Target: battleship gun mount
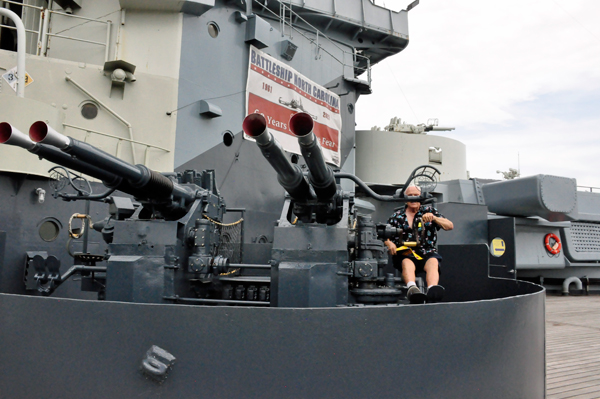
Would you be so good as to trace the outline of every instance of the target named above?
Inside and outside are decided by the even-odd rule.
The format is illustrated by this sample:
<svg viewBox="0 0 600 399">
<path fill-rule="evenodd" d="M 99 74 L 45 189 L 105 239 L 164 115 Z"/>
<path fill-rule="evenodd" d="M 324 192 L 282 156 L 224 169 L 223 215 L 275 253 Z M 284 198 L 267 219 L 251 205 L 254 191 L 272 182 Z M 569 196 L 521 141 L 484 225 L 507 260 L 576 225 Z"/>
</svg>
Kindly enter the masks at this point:
<svg viewBox="0 0 600 399">
<path fill-rule="evenodd" d="M 396 303 L 405 295 L 398 284 L 402 280 L 385 271 L 388 261 L 388 254 L 382 240 L 401 234 L 401 230 L 382 224 L 375 224 L 369 215 L 359 213 L 353 192 L 345 192 L 339 188 L 336 179 L 348 178 L 365 187 L 368 193 L 381 201 L 405 202 L 412 201 L 427 203 L 435 200 L 424 190 L 420 197 L 404 197 L 402 188 L 393 196 L 380 196 L 373 192 L 355 176 L 343 173 L 335 173 L 325 162 L 313 129 L 314 125 L 313 119 L 308 113 L 297 113 L 291 117 L 289 125 L 292 133 L 297 137 L 301 153 L 309 170 L 305 177 L 299 166 L 288 160 L 278 142 L 268 130 L 266 120 L 261 114 L 250 114 L 244 119 L 243 128 L 245 133 L 254 138 L 263 155 L 276 171 L 278 180 L 287 193 L 282 212 L 275 228 L 271 262 L 272 270 L 272 305 L 287 307 L 315 307 L 342 306 L 359 303 L 366 304 Z M 428 176 L 430 184 L 438 171 L 434 167 L 431 174 L 423 173 L 423 167 L 419 167 L 410 177 L 405 186 L 416 180 L 424 184 L 424 176 Z"/>
<path fill-rule="evenodd" d="M 65 200 L 81 199 L 108 202 L 110 216 L 89 226 L 100 233 L 108 246 L 107 254 L 74 253 L 76 264 L 61 276 L 59 263 L 56 257 L 42 253 L 31 253 L 31 260 L 26 264 L 25 282 L 26 288 L 49 295 L 70 277 L 78 274 L 82 276 L 82 291 L 97 291 L 100 299 L 147 303 L 160 303 L 197 292 L 199 296 L 206 296 L 206 283 L 212 281 L 212 277 L 229 269 L 229 259 L 219 254 L 220 235 L 218 225 L 226 211 L 224 199 L 219 195 L 213 171 L 188 171 L 178 174 L 163 175 L 142 165 L 131 165 L 88 144 L 62 135 L 43 122 L 36 122 L 30 127 L 29 137 L 6 123 L 0 124 L 0 143 L 20 146 L 41 157 L 101 180 L 110 190 L 100 195 L 59 195 Z M 108 196 L 117 190 L 135 197 Z M 96 266 L 97 262 L 106 261 L 106 266 Z M 88 215 L 77 215 L 85 219 Z"/>
<path fill-rule="evenodd" d="M 270 265 L 231 264 L 227 256 L 222 255 L 220 229 L 226 209 L 225 200 L 219 195 L 213 171 L 208 171 L 163 175 L 142 165 L 131 165 L 91 145 L 60 134 L 41 120 L 32 125 L 28 137 L 7 123 L 0 124 L 0 143 L 18 146 L 55 163 L 101 180 L 108 190 L 104 193 L 53 194 L 65 200 L 103 201 L 109 204 L 109 216 L 89 226 L 101 234 L 108 247 L 106 254 L 76 253 L 74 266 L 61 275 L 59 262 L 56 256 L 30 251 L 25 273 L 26 289 L 49 295 L 70 278 L 79 274 L 82 290 L 98 292 L 99 299 L 146 303 L 180 302 L 188 303 L 269 305 L 275 307 L 315 307 L 344 306 L 358 303 L 367 304 L 397 303 L 404 296 L 399 278 L 384 272 L 389 257 L 382 240 L 402 232 L 385 225 L 376 225 L 369 216 L 358 212 L 353 193 L 341 191 L 335 179 L 350 178 L 364 185 L 357 177 L 334 172 L 325 162 L 313 129 L 313 119 L 307 113 L 297 113 L 290 121 L 291 130 L 296 135 L 309 171 L 306 176 L 299 167 L 288 160 L 279 144 L 268 130 L 265 119 L 259 114 L 248 115 L 243 125 L 245 131 L 255 139 L 264 156 L 276 171 L 279 182 L 288 194 L 275 230 L 275 238 Z M 425 192 L 422 197 L 404 198 L 400 192 L 395 196 L 377 196 L 379 200 L 402 202 L 411 201 L 430 202 L 434 200 Z M 134 198 L 113 195 L 116 189 Z M 90 218 L 86 215 L 75 216 L 82 219 Z M 249 275 L 245 272 L 249 269 L 256 269 Z"/>
<path fill-rule="evenodd" d="M 146 303 L 172 302 L 268 305 L 276 307 L 317 307 L 340 306 L 359 303 L 368 304 L 396 303 L 405 295 L 393 274 L 383 274 L 389 258 L 382 240 L 401 233 L 398 229 L 373 223 L 370 216 L 358 212 L 353 193 L 341 191 L 335 178 L 351 178 L 363 185 L 356 177 L 334 172 L 325 162 L 313 130 L 313 120 L 307 113 L 298 113 L 290 121 L 291 131 L 296 135 L 309 170 L 306 177 L 299 167 L 288 160 L 279 144 L 268 130 L 265 119 L 259 114 L 249 115 L 244 122 L 244 130 L 255 139 L 262 152 L 277 173 L 279 183 L 288 193 L 275 232 L 275 238 L 270 265 L 233 264 L 220 252 L 221 236 L 219 229 L 226 209 L 225 200 L 219 195 L 213 172 L 209 171 L 163 175 L 142 165 L 131 165 L 91 145 L 60 134 L 44 122 L 38 121 L 31 126 L 28 137 L 7 123 L 0 124 L 0 143 L 19 146 L 45 159 L 101 180 L 109 191 L 95 196 L 79 190 L 76 195 L 55 192 L 54 196 L 67 200 L 103 201 L 109 204 L 109 216 L 89 226 L 101 234 L 108 247 L 106 254 L 76 253 L 74 266 L 61 275 L 59 262 L 56 256 L 30 251 L 25 273 L 26 289 L 49 295 L 70 278 L 79 274 L 82 290 L 98 292 L 99 299 Z M 422 197 L 404 198 L 400 193 L 395 196 L 377 196 L 379 200 L 402 202 L 411 201 L 430 202 L 434 199 L 425 192 Z M 117 189 L 133 198 L 112 195 Z M 241 269 L 256 269 L 249 276 Z M 85 220 L 88 215 L 74 215 Z M 106 266 L 96 265 L 105 261 Z"/>
</svg>

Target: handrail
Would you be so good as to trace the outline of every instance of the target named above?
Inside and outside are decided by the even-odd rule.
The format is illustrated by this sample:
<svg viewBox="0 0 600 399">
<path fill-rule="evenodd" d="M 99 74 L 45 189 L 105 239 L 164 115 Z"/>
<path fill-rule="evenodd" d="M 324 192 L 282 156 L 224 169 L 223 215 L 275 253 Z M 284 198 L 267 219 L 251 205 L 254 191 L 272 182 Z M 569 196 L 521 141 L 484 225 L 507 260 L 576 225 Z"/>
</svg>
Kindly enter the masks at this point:
<svg viewBox="0 0 600 399">
<path fill-rule="evenodd" d="M 593 193 L 595 189 L 597 192 L 600 192 L 600 187 L 586 186 L 577 186 L 578 191 L 583 191 L 587 192 L 588 191 Z M 585 189 L 583 190 L 578 190 L 580 189 Z"/>
<path fill-rule="evenodd" d="M 28 4 L 23 4 L 25 3 L 18 2 L 11 0 L 2 0 L 2 3 L 7 3 L 25 7 L 37 9 L 41 11 L 42 9 L 43 11 L 43 7 L 36 6 Z"/>
<path fill-rule="evenodd" d="M 71 37 L 69 36 L 60 35 L 56 34 L 48 33 L 48 36 L 52 37 L 56 37 L 61 38 L 88 43 L 100 45 L 105 45 L 105 43 L 89 40 Z"/>
<path fill-rule="evenodd" d="M 40 11 L 40 16 L 39 20 L 38 29 L 37 31 L 30 29 L 25 29 L 25 31 L 29 33 L 36 34 L 37 38 L 36 42 L 37 44 L 35 54 L 38 55 L 41 47 L 41 41 L 42 33 L 43 25 L 42 27 L 43 17 L 43 12 L 44 8 L 42 7 L 32 5 L 28 4 L 23 4 L 22 2 L 18 2 L 10 0 L 2 0 L 3 4 L 4 3 L 12 4 Z M 0 24 L 0 26 L 9 29 L 16 29 L 16 28 L 8 25 Z"/>
<path fill-rule="evenodd" d="M 17 30 L 19 29 L 15 27 L 10 25 L 0 24 L 0 27 L 5 28 L 11 30 Z M 25 27 L 25 32 L 34 33 L 38 34 L 40 32 L 34 31 L 36 30 L 26 29 Z"/>
<path fill-rule="evenodd" d="M 45 24 L 46 27 L 43 33 L 46 34 L 43 36 L 46 43 L 42 43 L 42 47 L 44 50 L 44 54 L 47 47 L 47 43 L 48 37 L 55 37 L 70 40 L 99 45 L 105 46 L 105 62 L 109 61 L 110 37 L 112 26 L 112 21 L 108 20 L 104 21 L 92 18 L 74 15 L 48 9 L 48 18 L 50 18 L 50 14 L 54 14 L 77 19 L 86 20 L 84 21 L 106 24 L 107 30 L 105 43 L 89 40 L 77 38 L 69 36 L 60 35 L 47 32 L 47 24 Z"/>
<path fill-rule="evenodd" d="M 280 12 L 285 13 L 288 9 L 290 12 L 290 22 L 293 16 L 300 20 L 315 31 L 317 36 L 316 40 L 307 36 L 300 30 L 294 27 L 292 23 L 289 23 L 290 28 L 290 32 L 296 31 L 306 39 L 317 46 L 317 58 L 319 50 L 322 50 L 343 66 L 350 66 L 355 69 L 355 65 L 347 65 L 344 61 L 339 59 L 318 43 L 319 35 L 325 38 L 344 54 L 350 54 L 355 60 L 357 56 L 363 58 L 367 61 L 367 67 L 363 70 L 367 72 L 367 80 L 370 87 L 371 83 L 370 58 L 360 54 L 349 52 L 341 47 L 332 39 L 315 27 L 286 5 L 281 0 L 280 5 Z M 285 27 L 286 23 L 285 18 L 284 18 L 268 8 L 266 4 L 262 4 L 259 0 L 253 0 L 265 10 L 273 14 Z M 282 35 L 284 35 L 284 29 L 282 29 Z"/>
<path fill-rule="evenodd" d="M 135 140 L 125 138 L 102 132 L 91 129 L 73 125 L 67 123 L 63 123 L 63 126 L 84 131 L 89 134 L 90 133 L 96 134 L 112 138 L 118 140 L 117 144 L 117 148 L 115 152 L 115 156 L 119 157 L 121 145 L 121 142 L 125 141 L 133 144 L 133 143 L 145 146 L 146 148 L 144 156 L 144 165 L 148 167 L 148 157 L 150 148 L 155 148 L 164 151 L 168 153 L 171 152 L 170 150 L 159 146 Z M 87 133 L 86 135 L 86 139 L 83 139 L 85 143 L 87 140 Z"/>
<path fill-rule="evenodd" d="M 50 2 L 48 8 L 25 4 L 12 0 L 1 0 L 4 3 L 12 4 L 36 10 L 40 12 L 40 16 L 38 30 L 29 29 L 25 29 L 25 31 L 32 34 L 36 34 L 37 38 L 37 49 L 34 54 L 45 56 L 48 48 L 48 38 L 53 37 L 82 42 L 91 44 L 100 45 L 105 47 L 105 62 L 109 60 L 109 56 L 112 21 L 108 20 L 107 21 L 75 15 L 53 10 L 50 8 L 52 2 Z M 106 41 L 102 42 L 67 36 L 49 32 L 49 21 L 52 14 L 93 22 L 104 24 L 107 26 L 106 37 Z M 16 28 L 10 25 L 0 24 L 1 27 L 14 30 Z"/>
<path fill-rule="evenodd" d="M 26 34 L 24 25 L 20 17 L 12 11 L 3 7 L 0 7 L 0 15 L 3 15 L 11 19 L 15 24 L 17 31 L 17 84 L 16 95 L 24 99 L 25 79 L 26 70 L 25 65 L 26 42 L 25 35 Z"/>
<path fill-rule="evenodd" d="M 72 128 L 104 136 L 137 144 L 158 149 L 162 150 L 166 152 L 172 152 L 168 149 L 155 145 L 140 141 L 128 139 L 107 133 L 87 128 L 69 124 L 67 123 L 63 123 L 63 126 Z"/>
</svg>

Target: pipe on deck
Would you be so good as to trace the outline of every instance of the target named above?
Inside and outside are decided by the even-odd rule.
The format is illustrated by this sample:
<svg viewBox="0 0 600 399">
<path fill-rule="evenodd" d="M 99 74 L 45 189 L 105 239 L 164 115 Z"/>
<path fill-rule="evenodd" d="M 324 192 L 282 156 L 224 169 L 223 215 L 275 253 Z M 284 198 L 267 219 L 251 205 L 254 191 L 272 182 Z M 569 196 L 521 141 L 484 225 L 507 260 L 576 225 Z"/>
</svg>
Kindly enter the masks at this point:
<svg viewBox="0 0 600 399">
<path fill-rule="evenodd" d="M 569 295 L 569 287 L 571 283 L 575 283 L 576 287 L 578 290 L 582 290 L 583 286 L 581 280 L 577 277 L 572 276 L 564 280 L 562 288 L 562 293 L 565 297 Z"/>
</svg>

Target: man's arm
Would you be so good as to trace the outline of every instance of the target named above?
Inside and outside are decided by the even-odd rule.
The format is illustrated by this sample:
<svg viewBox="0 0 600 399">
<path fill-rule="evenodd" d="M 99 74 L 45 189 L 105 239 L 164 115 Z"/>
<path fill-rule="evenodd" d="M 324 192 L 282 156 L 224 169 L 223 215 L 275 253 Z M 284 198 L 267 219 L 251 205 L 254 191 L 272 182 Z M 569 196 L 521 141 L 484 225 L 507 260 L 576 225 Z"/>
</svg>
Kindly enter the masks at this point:
<svg viewBox="0 0 600 399">
<path fill-rule="evenodd" d="M 437 216 L 436 216 L 432 213 L 425 213 L 422 218 L 423 222 L 427 223 L 432 221 L 438 225 L 444 230 L 448 231 L 453 229 L 453 223 L 449 220 L 443 217 Z"/>
<path fill-rule="evenodd" d="M 393 255 L 397 255 L 396 254 L 397 247 L 395 243 L 389 239 L 387 239 L 384 243 L 384 244 L 388 249 L 389 254 Z M 398 214 L 398 212 L 394 212 L 390 217 L 387 222 L 387 224 L 392 226 L 395 227 L 400 227 L 399 223 L 396 217 Z"/>
<path fill-rule="evenodd" d="M 392 255 L 396 255 L 397 246 L 389 239 L 387 239 L 384 243 L 384 244 L 388 249 L 389 253 Z"/>
</svg>

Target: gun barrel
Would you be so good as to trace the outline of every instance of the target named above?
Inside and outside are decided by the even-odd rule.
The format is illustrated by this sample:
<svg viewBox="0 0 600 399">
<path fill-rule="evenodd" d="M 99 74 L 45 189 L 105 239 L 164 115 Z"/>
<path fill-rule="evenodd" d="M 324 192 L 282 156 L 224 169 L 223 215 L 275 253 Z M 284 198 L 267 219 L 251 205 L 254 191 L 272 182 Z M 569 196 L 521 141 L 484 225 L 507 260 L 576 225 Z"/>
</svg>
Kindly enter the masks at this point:
<svg viewBox="0 0 600 399">
<path fill-rule="evenodd" d="M 107 170 L 130 181 L 133 186 L 137 185 L 142 186 L 147 181 L 149 177 L 145 175 L 143 170 L 92 146 L 88 144 L 63 135 L 55 130 L 43 121 L 38 121 L 31 125 L 29 132 L 29 136 L 34 142 L 53 146 L 88 163 L 91 163 Z"/>
<path fill-rule="evenodd" d="M 167 177 L 142 165 L 132 165 L 91 145 L 63 135 L 57 132 L 43 121 L 38 121 L 31 125 L 29 135 L 33 142 L 47 144 L 75 157 L 83 163 L 96 168 L 103 169 L 116 176 L 126 180 L 127 184 L 120 185 L 119 189 L 140 198 L 167 198 L 171 196 L 191 201 L 195 198 L 195 191 L 174 183 Z M 81 169 L 72 168 L 84 173 Z"/>
<path fill-rule="evenodd" d="M 280 144 L 268 130 L 266 119 L 260 114 L 254 113 L 245 117 L 243 124 L 243 129 L 246 134 L 254 138 L 262 153 L 277 173 L 278 183 L 296 200 L 302 201 L 314 198 L 311 190 L 300 169 L 297 165 L 293 165 L 286 156 Z"/>
<path fill-rule="evenodd" d="M 307 113 L 302 112 L 293 115 L 290 119 L 290 130 L 298 139 L 301 151 L 310 173 L 309 180 L 320 200 L 329 200 L 337 193 L 337 187 L 332 169 L 326 164 L 320 147 L 317 139 L 313 131 L 314 127 L 314 122 L 312 117 Z"/>
<path fill-rule="evenodd" d="M 56 148 L 36 143 L 25 134 L 6 122 L 0 123 L 0 144 L 7 144 L 21 147 L 38 156 L 49 161 L 80 172 L 98 179 L 102 181 L 109 187 L 116 187 L 121 183 L 122 179 L 114 174 L 102 169 L 86 163 L 63 152 Z"/>
</svg>

